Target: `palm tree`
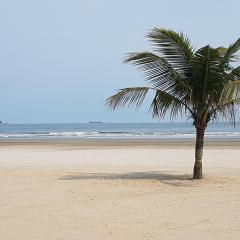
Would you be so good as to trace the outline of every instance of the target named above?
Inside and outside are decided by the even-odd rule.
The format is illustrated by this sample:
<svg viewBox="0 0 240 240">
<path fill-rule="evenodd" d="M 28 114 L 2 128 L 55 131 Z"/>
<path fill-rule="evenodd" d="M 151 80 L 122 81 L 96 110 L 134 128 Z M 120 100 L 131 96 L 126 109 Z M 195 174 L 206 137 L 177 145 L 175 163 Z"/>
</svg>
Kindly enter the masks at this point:
<svg viewBox="0 0 240 240">
<path fill-rule="evenodd" d="M 193 179 L 202 179 L 202 161 L 204 138 L 205 131 L 209 122 L 224 118 L 234 123 L 239 99 L 239 94 L 240 66 L 235 67 L 231 64 L 239 59 L 237 54 L 240 49 L 240 38 L 234 43 L 227 48 L 222 47 L 214 48 L 208 45 L 196 50 L 192 46 L 187 36 L 182 33 L 178 33 L 174 31 L 160 28 L 154 28 L 147 36 L 153 44 L 154 48 L 152 52 L 136 52 L 128 54 L 124 62 L 129 63 L 143 71 L 146 77 L 146 86 L 140 87 L 132 87 L 120 89 L 117 93 L 106 100 L 106 104 L 113 110 L 125 105 L 129 106 L 133 105 L 137 108 L 141 105 L 145 97 L 149 92 L 153 92 L 154 94 L 150 108 L 153 117 L 158 118 L 162 118 L 169 112 L 172 119 L 180 115 L 185 114 L 188 119 L 192 119 L 196 130 L 195 159 L 193 174 Z"/>
</svg>

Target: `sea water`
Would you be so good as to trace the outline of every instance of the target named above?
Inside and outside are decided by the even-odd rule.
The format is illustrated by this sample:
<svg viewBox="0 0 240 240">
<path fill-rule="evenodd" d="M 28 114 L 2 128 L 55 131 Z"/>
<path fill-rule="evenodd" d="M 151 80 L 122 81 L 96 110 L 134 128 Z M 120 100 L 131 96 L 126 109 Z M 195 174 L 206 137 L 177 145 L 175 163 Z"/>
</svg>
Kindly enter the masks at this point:
<svg viewBox="0 0 240 240">
<path fill-rule="evenodd" d="M 80 123 L 58 124 L 0 124 L 0 139 L 30 139 L 91 139 L 145 139 L 178 139 L 195 138 L 195 129 L 189 121 L 184 123 L 174 122 L 172 123 Z M 206 133 L 206 138 L 217 139 L 240 139 L 240 123 L 235 126 L 225 123 L 216 123 L 214 124 L 209 124 Z"/>
</svg>

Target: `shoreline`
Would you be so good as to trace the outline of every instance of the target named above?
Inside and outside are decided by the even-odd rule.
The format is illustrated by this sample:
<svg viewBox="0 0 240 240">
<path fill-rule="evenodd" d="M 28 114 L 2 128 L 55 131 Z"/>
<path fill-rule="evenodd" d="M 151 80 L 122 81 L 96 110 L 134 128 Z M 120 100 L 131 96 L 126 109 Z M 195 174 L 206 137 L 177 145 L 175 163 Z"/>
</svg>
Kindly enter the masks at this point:
<svg viewBox="0 0 240 240">
<path fill-rule="evenodd" d="M 84 148 L 104 148 L 139 147 L 195 147 L 195 139 L 139 139 L 118 139 L 113 139 L 32 139 L 30 140 L 28 139 L 0 140 L 0 147 L 71 147 L 79 149 Z M 240 139 L 223 139 L 218 138 L 214 139 L 205 139 L 205 147 L 229 147 L 231 148 L 240 147 Z"/>
</svg>

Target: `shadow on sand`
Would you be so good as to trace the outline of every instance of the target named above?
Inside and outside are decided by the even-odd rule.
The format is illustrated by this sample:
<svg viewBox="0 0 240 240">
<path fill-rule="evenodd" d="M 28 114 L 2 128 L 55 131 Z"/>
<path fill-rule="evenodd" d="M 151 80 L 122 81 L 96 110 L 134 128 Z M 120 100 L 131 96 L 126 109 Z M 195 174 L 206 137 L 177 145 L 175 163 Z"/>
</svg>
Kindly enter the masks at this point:
<svg viewBox="0 0 240 240">
<path fill-rule="evenodd" d="M 62 177 L 59 178 L 59 180 L 87 180 L 91 179 L 100 180 L 150 180 L 159 181 L 165 184 L 168 184 L 174 186 L 184 186 L 188 185 L 189 187 L 189 180 L 192 180 L 192 176 L 188 174 L 183 175 L 175 174 L 176 173 L 172 171 L 166 172 L 154 171 L 151 171 L 147 172 L 138 172 L 116 173 L 83 173 L 75 175 L 66 175 Z"/>
</svg>

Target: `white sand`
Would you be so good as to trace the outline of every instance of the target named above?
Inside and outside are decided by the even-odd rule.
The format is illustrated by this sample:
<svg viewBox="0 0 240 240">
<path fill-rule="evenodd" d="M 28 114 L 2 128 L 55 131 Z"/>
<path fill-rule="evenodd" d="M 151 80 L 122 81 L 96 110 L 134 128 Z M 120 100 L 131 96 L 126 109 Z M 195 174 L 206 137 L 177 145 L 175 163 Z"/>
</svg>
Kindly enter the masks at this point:
<svg viewBox="0 0 240 240">
<path fill-rule="evenodd" d="M 192 173 L 194 150 L 190 147 L 175 148 L 171 147 L 146 147 L 99 149 L 74 149 L 33 147 L 6 147 L 0 147 L 0 240 L 7 240 L 129 240 L 141 240 L 156 239 L 160 240 L 183 239 L 210 240 L 219 239 L 230 240 L 240 239 L 240 148 L 220 147 L 208 147 L 205 152 L 204 159 L 204 180 L 198 181 L 188 180 Z"/>
</svg>

